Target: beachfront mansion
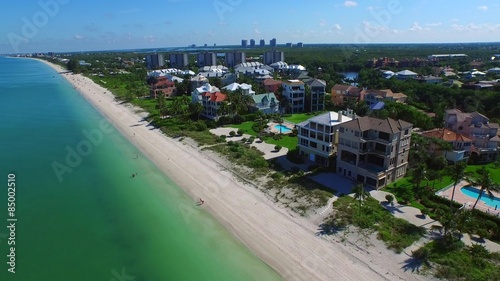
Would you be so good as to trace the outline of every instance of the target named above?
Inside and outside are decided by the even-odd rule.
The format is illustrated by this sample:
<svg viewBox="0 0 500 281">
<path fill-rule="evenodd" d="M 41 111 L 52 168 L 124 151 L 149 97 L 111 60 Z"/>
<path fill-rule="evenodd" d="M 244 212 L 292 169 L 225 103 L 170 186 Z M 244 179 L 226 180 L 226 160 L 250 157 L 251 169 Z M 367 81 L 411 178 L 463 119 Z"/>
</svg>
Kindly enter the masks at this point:
<svg viewBox="0 0 500 281">
<path fill-rule="evenodd" d="M 371 187 L 379 189 L 403 177 L 408 169 L 408 159 L 412 129 L 412 124 L 402 120 L 395 120 L 388 118 L 386 120 L 370 117 L 359 117 L 359 118 L 343 123 L 339 125 L 339 143 L 337 149 L 337 172 L 346 177 Z"/>
</svg>

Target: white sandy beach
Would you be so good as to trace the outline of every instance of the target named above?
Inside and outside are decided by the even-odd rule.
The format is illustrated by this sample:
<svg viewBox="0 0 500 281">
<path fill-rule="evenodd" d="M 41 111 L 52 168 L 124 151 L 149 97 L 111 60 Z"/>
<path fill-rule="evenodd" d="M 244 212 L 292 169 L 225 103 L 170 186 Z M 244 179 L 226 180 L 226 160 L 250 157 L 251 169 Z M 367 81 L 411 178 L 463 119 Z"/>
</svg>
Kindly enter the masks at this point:
<svg viewBox="0 0 500 281">
<path fill-rule="evenodd" d="M 192 197 L 194 202 L 202 197 L 206 203 L 201 207 L 208 211 L 234 235 L 261 259 L 271 266 L 287 280 L 428 280 L 432 278 L 418 275 L 403 269 L 404 261 L 410 257 L 403 254 L 399 255 L 387 250 L 381 242 L 376 241 L 367 248 L 362 241 L 358 246 L 348 241 L 343 243 L 338 236 L 317 236 L 318 224 L 310 219 L 304 218 L 276 205 L 271 199 L 253 186 L 238 181 L 231 172 L 221 168 L 218 162 L 224 163 L 211 153 L 202 151 L 195 147 L 164 136 L 159 130 L 151 130 L 146 122 L 141 122 L 142 116 L 136 113 L 131 106 L 122 105 L 115 101 L 111 93 L 82 75 L 62 74 L 68 81 L 126 137 L 167 175 Z M 62 67 L 41 60 L 59 72 L 65 71 Z"/>
</svg>

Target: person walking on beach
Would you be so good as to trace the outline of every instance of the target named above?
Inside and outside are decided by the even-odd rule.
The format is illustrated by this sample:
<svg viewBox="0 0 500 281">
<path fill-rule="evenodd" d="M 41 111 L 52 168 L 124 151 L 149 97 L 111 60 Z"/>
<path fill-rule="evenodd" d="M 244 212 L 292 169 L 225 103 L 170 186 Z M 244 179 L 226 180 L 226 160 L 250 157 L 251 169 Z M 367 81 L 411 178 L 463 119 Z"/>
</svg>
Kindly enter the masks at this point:
<svg viewBox="0 0 500 281">
<path fill-rule="evenodd" d="M 201 198 L 200 197 L 199 204 L 199 205 L 203 205 L 204 204 L 204 200 Z"/>
</svg>

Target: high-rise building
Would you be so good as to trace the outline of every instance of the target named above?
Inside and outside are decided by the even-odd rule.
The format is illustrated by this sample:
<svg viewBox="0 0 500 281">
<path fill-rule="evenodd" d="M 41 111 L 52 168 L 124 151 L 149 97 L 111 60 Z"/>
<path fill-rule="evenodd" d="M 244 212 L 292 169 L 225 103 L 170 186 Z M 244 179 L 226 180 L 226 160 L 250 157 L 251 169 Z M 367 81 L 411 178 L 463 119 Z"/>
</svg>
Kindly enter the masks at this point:
<svg viewBox="0 0 500 281">
<path fill-rule="evenodd" d="M 255 47 L 255 40 L 254 39 L 250 39 L 250 47 L 253 48 Z"/>
<path fill-rule="evenodd" d="M 244 48 L 246 48 L 248 44 L 248 41 L 245 39 L 244 38 L 241 42 L 241 46 Z"/>
<path fill-rule="evenodd" d="M 146 57 L 146 65 L 147 69 L 155 69 L 163 67 L 165 65 L 165 61 L 163 55 L 161 54 L 147 54 Z"/>
<path fill-rule="evenodd" d="M 226 66 L 231 67 L 233 67 L 238 64 L 246 62 L 246 55 L 244 52 L 236 51 L 232 51 L 234 52 L 229 52 L 225 54 L 225 56 Z"/>
<path fill-rule="evenodd" d="M 217 65 L 217 62 L 216 53 L 212 52 L 206 52 L 202 53 L 199 53 L 197 56 L 197 65 L 198 67 L 211 66 Z"/>
<path fill-rule="evenodd" d="M 275 51 L 269 51 L 264 53 L 263 58 L 263 63 L 267 65 L 269 65 L 276 62 L 284 61 L 284 53 L 281 51 L 273 50 Z"/>
<path fill-rule="evenodd" d="M 276 39 L 274 38 L 270 40 L 270 46 L 272 47 L 276 47 L 277 43 L 276 45 Z"/>
<path fill-rule="evenodd" d="M 188 57 L 187 53 L 175 53 L 169 55 L 170 65 L 170 67 L 175 68 L 183 69 L 184 68 L 188 65 L 189 61 L 188 62 Z"/>
<path fill-rule="evenodd" d="M 296 45 L 296 47 L 301 48 L 303 47 L 303 43 L 302 42 L 298 42 Z"/>
<path fill-rule="evenodd" d="M 260 41 L 260 47 L 265 47 L 265 41 L 266 40 L 262 39 Z"/>
</svg>

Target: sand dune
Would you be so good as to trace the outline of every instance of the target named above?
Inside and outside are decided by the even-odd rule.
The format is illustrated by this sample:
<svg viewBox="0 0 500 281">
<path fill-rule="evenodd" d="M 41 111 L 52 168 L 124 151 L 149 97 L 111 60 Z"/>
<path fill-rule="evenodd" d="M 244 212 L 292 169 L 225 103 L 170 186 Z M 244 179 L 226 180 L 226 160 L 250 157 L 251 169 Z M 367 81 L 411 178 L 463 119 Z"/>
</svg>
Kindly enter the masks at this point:
<svg viewBox="0 0 500 281">
<path fill-rule="evenodd" d="M 194 201 L 203 198 L 205 202 L 202 207 L 208 211 L 234 235 L 260 258 L 275 269 L 287 280 L 427 280 L 428 278 L 403 270 L 405 255 L 398 255 L 386 250 L 383 244 L 377 242 L 366 248 L 363 243 L 359 246 L 349 242 L 341 242 L 338 236 L 317 236 L 318 225 L 309 219 L 301 217 L 277 205 L 263 193 L 254 187 L 237 180 L 229 170 L 223 168 L 217 163 L 221 160 L 211 153 L 201 151 L 195 147 L 164 136 L 160 131 L 147 126 L 147 122 L 141 122 L 143 116 L 136 113 L 133 107 L 117 103 L 111 93 L 82 75 L 61 74 L 126 137 L 167 175 L 192 197 Z M 59 66 L 43 61 L 59 72 L 65 71 Z M 195 214 L 185 213 L 186 219 Z"/>
</svg>

